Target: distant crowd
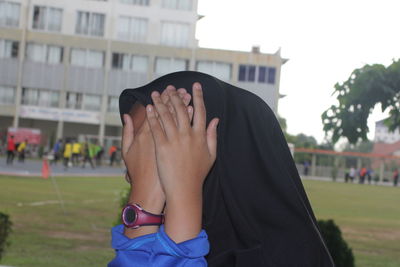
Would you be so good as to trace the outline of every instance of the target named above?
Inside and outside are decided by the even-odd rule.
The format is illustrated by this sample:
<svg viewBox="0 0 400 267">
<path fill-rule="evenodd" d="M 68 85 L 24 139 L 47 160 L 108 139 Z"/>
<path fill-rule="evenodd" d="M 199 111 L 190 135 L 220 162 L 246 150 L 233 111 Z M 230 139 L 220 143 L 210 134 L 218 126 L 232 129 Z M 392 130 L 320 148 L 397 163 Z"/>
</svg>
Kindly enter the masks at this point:
<svg viewBox="0 0 400 267">
<path fill-rule="evenodd" d="M 351 182 L 352 183 L 357 182 L 357 178 L 359 184 L 363 184 L 367 182 L 370 184 L 372 183 L 374 171 L 370 168 L 364 167 L 357 169 L 353 167 L 349 168 L 345 173 L 344 179 L 345 183 Z M 400 176 L 399 170 L 395 167 L 392 174 L 393 186 L 397 186 L 399 181 L 399 174 Z M 310 175 L 309 174 L 309 170 L 311 166 L 310 162 L 306 161 L 303 164 L 303 174 L 306 176 Z"/>
<path fill-rule="evenodd" d="M 60 161 L 62 162 L 65 170 L 71 167 L 80 167 L 85 168 L 88 163 L 93 169 L 102 165 L 105 154 L 104 148 L 99 143 L 93 143 L 87 140 L 80 142 L 76 139 L 67 138 L 66 140 L 61 139 L 57 140 L 53 147 L 46 154 L 50 163 L 55 165 Z M 15 158 L 17 157 L 19 162 L 24 162 L 27 150 L 28 140 L 19 143 L 15 143 L 13 135 L 7 139 L 7 157 L 6 161 L 7 165 L 13 164 Z M 108 148 L 109 161 L 107 165 L 111 166 L 120 161 L 119 153 L 121 148 L 113 145 Z"/>
</svg>

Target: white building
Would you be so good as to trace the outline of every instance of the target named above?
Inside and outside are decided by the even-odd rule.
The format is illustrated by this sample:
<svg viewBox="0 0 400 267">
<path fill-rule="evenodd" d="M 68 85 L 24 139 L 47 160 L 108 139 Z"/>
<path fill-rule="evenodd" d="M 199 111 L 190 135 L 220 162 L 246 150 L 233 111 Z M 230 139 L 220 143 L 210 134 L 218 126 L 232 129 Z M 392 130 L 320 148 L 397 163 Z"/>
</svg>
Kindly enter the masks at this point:
<svg viewBox="0 0 400 267">
<path fill-rule="evenodd" d="M 196 22 L 200 18 L 197 12 L 197 0 L 70 0 L 66 1 L 46 0 L 0 0 L 0 131 L 10 127 L 27 127 L 41 129 L 46 135 L 45 140 L 64 137 L 77 137 L 79 133 L 98 137 L 101 143 L 120 138 L 121 125 L 118 113 L 118 96 L 123 89 L 137 87 L 167 73 L 182 70 L 196 70 L 208 73 L 228 82 L 249 90 L 260 96 L 276 111 L 279 97 L 279 86 L 281 67 L 287 60 L 280 57 L 280 52 L 273 54 L 260 53 L 258 48 L 250 52 L 245 52 L 200 48 L 195 38 Z"/>
<path fill-rule="evenodd" d="M 374 142 L 377 143 L 383 143 L 392 144 L 397 142 L 400 141 L 400 133 L 398 129 L 392 132 L 389 129 L 384 123 L 385 120 L 380 120 L 375 123 L 375 133 Z"/>
</svg>

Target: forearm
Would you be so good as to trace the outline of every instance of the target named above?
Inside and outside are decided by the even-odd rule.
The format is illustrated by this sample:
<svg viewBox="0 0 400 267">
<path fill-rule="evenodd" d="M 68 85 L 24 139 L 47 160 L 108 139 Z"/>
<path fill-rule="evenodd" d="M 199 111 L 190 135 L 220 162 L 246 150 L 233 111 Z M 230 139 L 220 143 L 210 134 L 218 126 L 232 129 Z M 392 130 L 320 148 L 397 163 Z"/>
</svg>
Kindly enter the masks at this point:
<svg viewBox="0 0 400 267">
<path fill-rule="evenodd" d="M 169 196 L 167 195 L 166 201 L 165 220 L 165 231 L 174 242 L 179 243 L 197 237 L 201 230 L 202 202 L 202 194 L 201 189 L 195 189 L 197 190 L 181 193 L 183 194 L 175 193 Z"/>
<path fill-rule="evenodd" d="M 162 194 L 161 196 L 158 191 L 152 189 L 147 186 L 146 187 L 139 185 L 131 187 L 130 196 L 128 202 L 130 204 L 137 204 L 141 206 L 145 210 L 151 213 L 156 214 L 162 214 L 165 202 L 165 198 Z M 135 238 L 140 236 L 149 234 L 157 232 L 160 226 L 143 226 L 136 229 L 126 228 L 125 226 L 124 233 L 128 238 Z"/>
</svg>

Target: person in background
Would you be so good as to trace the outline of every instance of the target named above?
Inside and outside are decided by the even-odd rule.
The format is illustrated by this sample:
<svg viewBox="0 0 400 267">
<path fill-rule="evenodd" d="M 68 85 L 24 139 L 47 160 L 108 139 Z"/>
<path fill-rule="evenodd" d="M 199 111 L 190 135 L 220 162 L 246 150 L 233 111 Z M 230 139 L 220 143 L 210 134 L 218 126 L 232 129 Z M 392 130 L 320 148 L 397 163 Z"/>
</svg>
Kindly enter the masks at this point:
<svg viewBox="0 0 400 267">
<path fill-rule="evenodd" d="M 8 139 L 7 144 L 7 158 L 6 163 L 8 164 L 12 164 L 14 159 L 15 147 L 16 147 L 14 141 L 14 136 L 11 135 Z"/>
<path fill-rule="evenodd" d="M 369 167 L 367 170 L 366 176 L 368 181 L 368 184 L 371 184 L 373 172 L 373 170 Z"/>
<path fill-rule="evenodd" d="M 64 169 L 67 170 L 68 168 L 69 163 L 71 158 L 72 152 L 72 145 L 69 139 L 67 139 L 64 148 L 63 157 L 64 165 Z"/>
<path fill-rule="evenodd" d="M 352 184 L 354 180 L 356 175 L 356 171 L 354 167 L 351 167 L 349 173 L 349 179 L 351 180 Z"/>
<path fill-rule="evenodd" d="M 52 161 L 51 160 L 51 164 L 57 164 L 57 163 L 60 158 L 62 146 L 62 139 L 60 139 L 54 144 L 53 149 L 53 151 L 54 157 Z"/>
<path fill-rule="evenodd" d="M 80 143 L 76 140 L 74 140 L 72 146 L 72 162 L 74 166 L 78 166 L 79 164 L 79 158 L 82 152 L 82 147 Z"/>
<path fill-rule="evenodd" d="M 114 145 L 113 145 L 109 148 L 110 164 L 108 165 L 113 166 L 114 163 L 116 158 L 117 147 Z"/>
<path fill-rule="evenodd" d="M 308 160 L 306 160 L 303 165 L 304 165 L 304 175 L 307 176 L 308 176 L 310 164 Z"/>
<path fill-rule="evenodd" d="M 360 184 L 364 184 L 366 175 L 367 174 L 367 170 L 364 166 L 363 169 L 362 167 L 359 173 L 360 178 L 359 181 Z"/>
<path fill-rule="evenodd" d="M 25 159 L 25 152 L 27 145 L 28 140 L 26 138 L 24 141 L 19 144 L 17 149 L 18 153 L 18 161 L 23 163 Z"/>
<path fill-rule="evenodd" d="M 397 186 L 399 177 L 399 172 L 397 168 L 396 168 L 393 173 L 393 186 Z"/>
<path fill-rule="evenodd" d="M 347 171 L 346 170 L 344 179 L 345 183 L 347 183 L 349 179 L 349 171 Z"/>
<path fill-rule="evenodd" d="M 83 146 L 83 150 L 82 148 L 83 153 L 83 157 L 82 168 L 85 168 L 86 163 L 88 160 L 93 170 L 95 167 L 93 161 L 93 159 L 95 155 L 95 146 L 89 142 L 87 141 L 86 141 Z"/>
<path fill-rule="evenodd" d="M 102 157 L 104 152 L 103 148 L 100 144 L 96 144 L 98 145 L 95 145 L 95 154 L 96 162 L 96 166 L 101 166 Z"/>
</svg>

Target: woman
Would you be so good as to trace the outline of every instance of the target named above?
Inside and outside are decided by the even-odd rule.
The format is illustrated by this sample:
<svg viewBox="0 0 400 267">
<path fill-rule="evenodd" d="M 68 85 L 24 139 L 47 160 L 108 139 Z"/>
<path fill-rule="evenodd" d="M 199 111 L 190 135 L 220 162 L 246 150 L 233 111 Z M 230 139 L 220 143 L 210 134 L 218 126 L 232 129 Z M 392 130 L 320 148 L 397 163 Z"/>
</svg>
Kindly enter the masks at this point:
<svg viewBox="0 0 400 267">
<path fill-rule="evenodd" d="M 313 213 L 284 137 L 272 110 L 260 98 L 249 92 L 202 73 L 188 71 L 173 73 L 162 77 L 143 87 L 124 90 L 120 97 L 120 108 L 121 116 L 130 112 L 133 105 L 138 102 L 144 106 L 152 103 L 151 92 L 157 90 L 160 94 L 170 83 L 177 88 L 186 88 L 192 96 L 192 85 L 198 81 L 202 86 L 208 126 L 215 118 L 219 118 L 217 154 L 215 163 L 208 174 L 203 187 L 202 226 L 206 231 L 210 244 L 210 250 L 206 258 L 209 266 L 335 266 L 321 236 Z"/>
</svg>

